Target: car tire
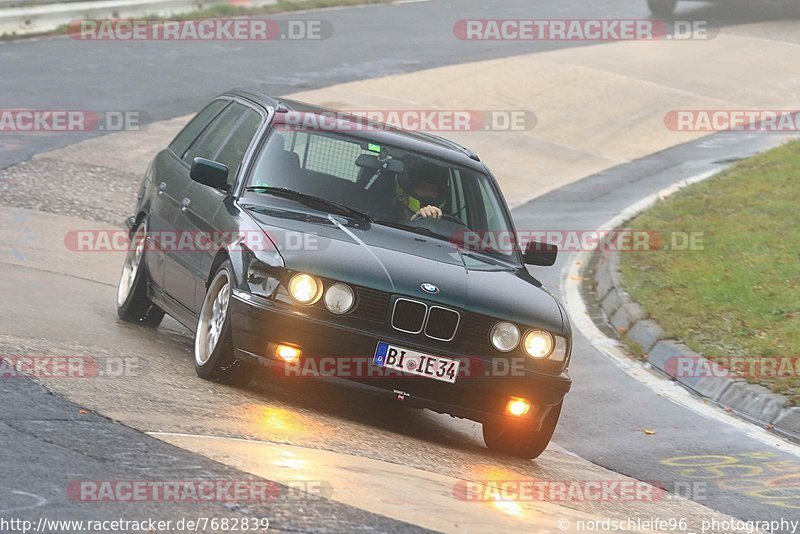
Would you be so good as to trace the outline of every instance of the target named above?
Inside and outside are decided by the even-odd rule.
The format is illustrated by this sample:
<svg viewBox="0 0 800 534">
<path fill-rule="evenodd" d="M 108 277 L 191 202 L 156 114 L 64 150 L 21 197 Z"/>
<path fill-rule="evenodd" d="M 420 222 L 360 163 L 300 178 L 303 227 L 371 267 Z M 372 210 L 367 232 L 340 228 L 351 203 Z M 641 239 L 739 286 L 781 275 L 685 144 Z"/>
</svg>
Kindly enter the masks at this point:
<svg viewBox="0 0 800 534">
<path fill-rule="evenodd" d="M 647 3 L 652 14 L 658 17 L 665 18 L 671 17 L 674 13 L 677 5 L 677 0 L 648 0 Z"/>
<path fill-rule="evenodd" d="M 252 379 L 257 367 L 252 364 L 235 358 L 229 304 L 232 290 L 233 272 L 231 263 L 227 260 L 220 265 L 206 291 L 205 297 L 198 316 L 198 324 L 195 332 L 194 355 L 194 364 L 197 375 L 204 379 L 236 386 L 244 386 Z"/>
<path fill-rule="evenodd" d="M 142 221 L 133 233 L 130 248 L 127 253 L 118 285 L 117 298 L 117 311 L 119 318 L 125 321 L 151 327 L 157 327 L 161 322 L 165 313 L 149 299 L 148 294 L 149 275 L 147 271 L 145 259 L 146 251 L 146 221 Z"/>
<path fill-rule="evenodd" d="M 530 424 L 522 421 L 511 421 L 503 423 L 497 422 L 484 422 L 483 427 L 483 437 L 487 448 L 493 451 L 525 459 L 534 459 L 542 454 L 551 440 L 559 419 L 563 402 L 551 408 L 546 416 L 539 430 L 533 430 Z"/>
</svg>

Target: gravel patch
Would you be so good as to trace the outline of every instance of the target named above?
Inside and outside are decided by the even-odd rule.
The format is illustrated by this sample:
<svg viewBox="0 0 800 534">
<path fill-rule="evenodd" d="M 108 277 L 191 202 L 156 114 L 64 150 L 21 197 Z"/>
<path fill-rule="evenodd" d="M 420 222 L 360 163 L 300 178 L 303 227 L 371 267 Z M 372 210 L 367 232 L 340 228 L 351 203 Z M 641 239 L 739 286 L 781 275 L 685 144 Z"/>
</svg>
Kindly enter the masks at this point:
<svg viewBox="0 0 800 534">
<path fill-rule="evenodd" d="M 77 163 L 54 159 L 38 157 L 0 171 L 0 205 L 31 209 L 121 225 L 134 208 L 138 188 L 142 178 L 131 173 L 104 167 Z"/>
</svg>

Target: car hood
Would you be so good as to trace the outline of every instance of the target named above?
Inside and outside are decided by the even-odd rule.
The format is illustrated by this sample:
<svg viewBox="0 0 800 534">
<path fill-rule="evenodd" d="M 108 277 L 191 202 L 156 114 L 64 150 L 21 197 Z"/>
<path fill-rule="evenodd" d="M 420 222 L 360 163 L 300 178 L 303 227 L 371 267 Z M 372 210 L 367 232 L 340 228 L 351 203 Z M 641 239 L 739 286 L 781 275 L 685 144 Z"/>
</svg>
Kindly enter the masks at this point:
<svg viewBox="0 0 800 534">
<path fill-rule="evenodd" d="M 283 258 L 287 268 L 378 290 L 417 298 L 527 325 L 545 328 L 556 333 L 564 333 L 565 327 L 560 306 L 551 294 L 523 268 L 505 264 L 499 265 L 461 254 L 454 245 L 445 241 L 399 229 L 338 216 L 331 216 L 312 211 L 306 212 L 291 211 L 262 206 L 243 206 L 274 241 Z M 434 284 L 439 290 L 435 295 L 421 289 L 422 283 Z"/>
</svg>

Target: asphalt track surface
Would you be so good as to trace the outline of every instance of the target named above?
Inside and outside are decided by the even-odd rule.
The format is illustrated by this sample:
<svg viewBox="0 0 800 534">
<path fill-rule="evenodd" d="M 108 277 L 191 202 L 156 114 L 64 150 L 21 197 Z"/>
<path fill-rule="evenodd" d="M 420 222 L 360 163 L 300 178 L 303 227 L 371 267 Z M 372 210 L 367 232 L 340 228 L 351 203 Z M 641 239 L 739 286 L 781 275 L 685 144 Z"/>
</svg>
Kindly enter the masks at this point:
<svg viewBox="0 0 800 534">
<path fill-rule="evenodd" d="M 276 43 L 274 55 L 243 44 L 194 44 L 179 53 L 160 43 L 104 43 L 97 47 L 62 39 L 56 48 L 49 39 L 0 45 L 2 70 L 15 73 L 0 80 L 5 108 L 146 110 L 152 121 L 189 113 L 213 95 L 235 85 L 254 85 L 279 94 L 351 80 L 546 49 L 564 44 L 462 43 L 451 39 L 452 18 L 514 16 L 565 17 L 639 17 L 647 15 L 640 1 L 603 4 L 584 2 L 554 5 L 526 2 L 439 2 L 325 11 L 321 17 L 348 28 L 345 37 L 325 44 L 326 51 L 279 49 L 296 43 Z M 572 373 L 575 382 L 555 437 L 557 444 L 599 465 L 641 480 L 661 481 L 669 487 L 686 482 L 702 494 L 690 496 L 709 507 L 745 520 L 796 517 L 800 499 L 795 490 L 774 499 L 774 493 L 746 494 L 741 473 L 759 473 L 747 478 L 761 488 L 775 484 L 779 476 L 800 471 L 798 458 L 725 423 L 705 418 L 664 398 L 633 379 L 577 334 Z M 21 379 L 2 389 L 4 436 L 10 437 L 0 453 L 6 467 L 3 502 L 21 511 L 43 497 L 63 490 L 64 483 L 42 459 L 58 462 L 66 478 L 71 472 L 96 473 L 99 478 L 158 472 L 160 476 L 186 478 L 193 472 L 224 474 L 228 468 L 152 440 L 92 414 L 79 414 L 77 406 L 46 393 L 39 385 Z M 595 228 L 632 203 L 676 181 L 722 167 L 721 161 L 744 157 L 780 141 L 772 137 L 729 134 L 690 143 L 579 181 L 515 209 L 518 228 Z M 47 279 L 51 274 L 3 266 L 3 294 L 21 298 L 20 287 L 30 302 L 2 308 L 0 320 L 5 353 L 21 349 L 17 338 L 40 339 L 55 345 L 74 343 L 76 330 L 83 345 L 102 345 L 108 325 L 90 320 L 98 314 L 109 314 L 108 294 L 80 286 L 88 281 Z M 280 401 L 307 414 L 320 410 L 408 438 L 462 452 L 472 457 L 481 449 L 473 424 L 421 413 L 405 414 L 414 424 L 386 423 L 378 410 L 338 403 L 331 407 L 308 395 L 290 391 L 276 394 Z M 179 407 L 192 410 L 191 387 L 203 387 L 189 376 L 188 341 L 178 327 L 147 335 L 126 327 L 114 326 L 122 348 L 142 343 L 152 355 L 169 354 L 161 364 L 177 363 L 185 368 L 171 379 Z M 327 502 L 316 508 L 307 505 L 308 518 L 287 518 L 283 528 L 310 528 L 325 522 L 334 530 L 349 530 L 355 525 L 372 524 L 378 530 L 405 529 L 406 525 Z M 80 140 L 78 135 L 65 134 L 8 140 L 0 153 L 0 168 L 21 161 L 33 154 Z M 771 11 L 699 6 L 687 10 L 694 16 L 736 23 L 770 15 Z M 554 269 L 535 271 L 549 286 L 562 291 L 562 271 L 572 258 L 565 254 Z M 142 453 L 126 460 L 107 452 L 115 441 Z M 64 285 L 65 296 L 42 308 L 53 285 Z M 403 22 L 414 23 L 415 39 L 407 40 Z M 321 521 L 322 516 L 341 518 L 341 524 Z M 170 402 L 169 388 L 161 392 L 161 401 Z M 87 517 L 96 517 L 96 510 L 82 508 Z M 214 407 L 201 410 L 211 419 Z M 163 409 L 168 421 L 171 408 L 154 406 Z M 80 303 L 82 293 L 94 296 Z M 124 414 L 125 404 L 113 408 Z M 53 448 L 40 450 L 42 442 Z"/>
</svg>

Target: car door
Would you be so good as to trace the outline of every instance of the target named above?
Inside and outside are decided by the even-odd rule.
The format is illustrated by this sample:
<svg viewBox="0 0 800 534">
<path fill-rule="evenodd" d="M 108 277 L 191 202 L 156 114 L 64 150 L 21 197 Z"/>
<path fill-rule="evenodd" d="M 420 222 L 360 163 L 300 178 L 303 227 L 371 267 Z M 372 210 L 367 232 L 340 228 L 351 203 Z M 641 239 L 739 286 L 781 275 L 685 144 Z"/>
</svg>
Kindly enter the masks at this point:
<svg viewBox="0 0 800 534">
<path fill-rule="evenodd" d="M 217 220 L 232 221 L 230 217 L 213 217 L 223 208 L 223 202 L 228 194 L 217 189 L 195 182 L 190 185 L 187 196 L 189 200 L 188 208 L 183 212 L 186 228 L 201 235 L 226 236 L 238 230 L 233 222 L 219 224 Z M 228 179 L 229 191 L 233 189 L 246 153 L 254 141 L 257 132 L 266 118 L 266 114 L 259 110 L 247 106 L 242 116 L 216 154 L 211 159 L 227 166 L 229 170 Z M 205 246 L 193 258 L 192 267 L 197 275 L 196 279 L 194 309 L 199 310 L 205 295 L 205 284 L 218 248 Z M 231 106 L 246 105 L 235 103 Z"/>
<path fill-rule="evenodd" d="M 203 266 L 211 263 L 207 256 L 216 252 L 207 250 L 217 237 L 210 224 L 216 212 L 221 206 L 226 193 L 191 181 L 180 200 L 180 210 L 174 224 L 182 244 L 171 255 L 165 273 L 165 282 L 172 297 L 193 313 L 198 309 L 195 302 L 196 285 L 199 279 L 203 288 L 208 269 L 203 272 Z M 228 144 L 229 139 L 236 138 L 241 127 L 253 124 L 247 117 L 255 113 L 256 123 L 245 145 L 246 149 L 261 121 L 261 115 L 239 102 L 233 102 L 213 120 L 203 133 L 192 145 L 184 156 L 184 160 L 190 165 L 194 158 L 199 157 L 214 160 Z M 237 163 L 229 172 L 229 180 L 236 175 Z"/>
<path fill-rule="evenodd" d="M 191 144 L 205 129 L 218 114 L 229 104 L 231 100 L 215 100 L 198 113 L 178 134 L 167 149 L 158 154 L 154 161 L 152 169 L 156 191 L 152 198 L 148 215 L 148 231 L 150 238 L 150 246 L 147 256 L 147 266 L 151 281 L 161 288 L 166 289 L 165 274 L 170 244 L 170 237 L 175 235 L 175 221 L 180 211 L 180 203 L 191 182 L 188 166 L 182 159 Z"/>
</svg>

